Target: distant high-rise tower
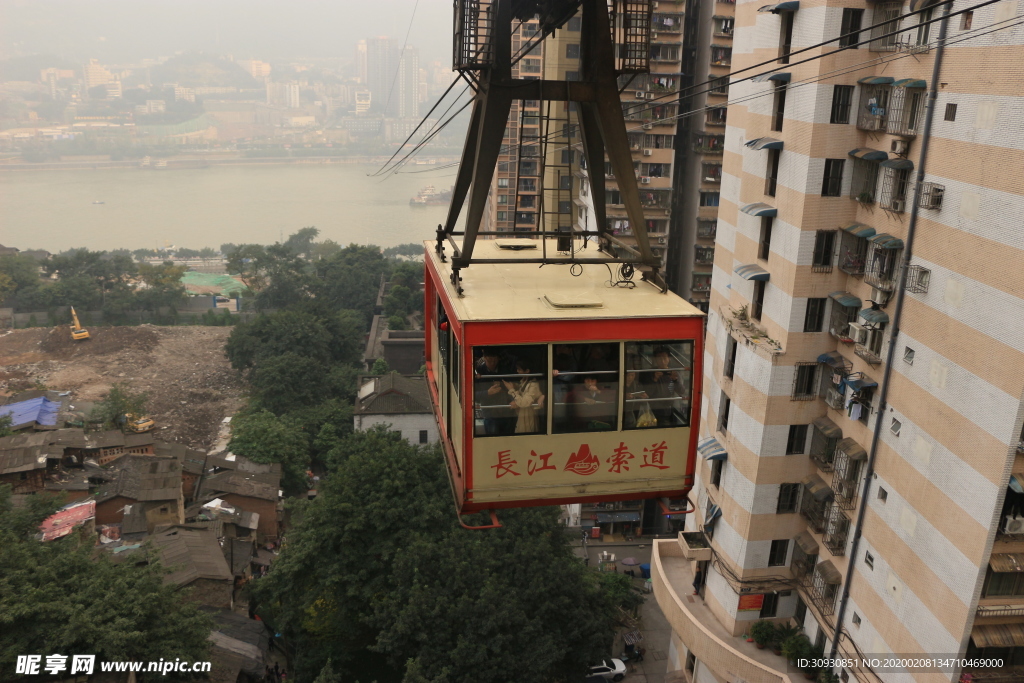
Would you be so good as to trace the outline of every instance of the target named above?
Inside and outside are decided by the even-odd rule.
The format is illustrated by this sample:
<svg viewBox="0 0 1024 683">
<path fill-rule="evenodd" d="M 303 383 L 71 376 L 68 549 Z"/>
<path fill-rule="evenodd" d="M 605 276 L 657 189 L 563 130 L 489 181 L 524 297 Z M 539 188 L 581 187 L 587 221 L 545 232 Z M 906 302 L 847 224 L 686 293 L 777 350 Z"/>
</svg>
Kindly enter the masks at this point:
<svg viewBox="0 0 1024 683">
<path fill-rule="evenodd" d="M 385 106 L 389 99 L 389 91 L 395 71 L 395 56 L 390 39 L 385 36 L 366 39 L 366 84 L 372 95 L 372 101 L 371 110 L 383 113 Z"/>
<path fill-rule="evenodd" d="M 420 75 L 418 50 L 407 45 L 400 53 L 398 57 L 398 72 L 394 90 L 391 96 L 392 104 L 388 108 L 388 115 L 396 115 L 400 118 L 413 118 L 419 116 L 419 87 Z"/>
<path fill-rule="evenodd" d="M 355 76 L 361 84 L 366 85 L 367 81 L 367 59 L 368 49 L 366 40 L 358 40 L 355 52 Z"/>
</svg>

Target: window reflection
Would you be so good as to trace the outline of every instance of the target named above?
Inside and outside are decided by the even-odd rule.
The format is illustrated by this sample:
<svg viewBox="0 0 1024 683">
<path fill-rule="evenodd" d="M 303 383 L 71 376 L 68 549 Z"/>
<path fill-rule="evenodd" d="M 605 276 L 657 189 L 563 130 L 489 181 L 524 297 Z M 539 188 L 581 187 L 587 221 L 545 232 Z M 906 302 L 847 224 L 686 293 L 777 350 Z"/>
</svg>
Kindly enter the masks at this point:
<svg viewBox="0 0 1024 683">
<path fill-rule="evenodd" d="M 553 381 L 555 389 L 552 431 L 557 433 L 616 430 L 618 425 L 619 359 L 619 345 L 614 343 L 598 343 L 594 344 L 561 344 L 555 346 L 553 354 Z"/>
<path fill-rule="evenodd" d="M 625 387 L 623 429 L 635 429 L 689 426 L 692 388 L 692 342 L 627 342 L 625 350 Z"/>
<path fill-rule="evenodd" d="M 474 432 L 476 436 L 492 436 L 547 433 L 546 405 L 547 393 L 547 345 L 474 347 L 474 399 L 475 425 Z"/>
</svg>

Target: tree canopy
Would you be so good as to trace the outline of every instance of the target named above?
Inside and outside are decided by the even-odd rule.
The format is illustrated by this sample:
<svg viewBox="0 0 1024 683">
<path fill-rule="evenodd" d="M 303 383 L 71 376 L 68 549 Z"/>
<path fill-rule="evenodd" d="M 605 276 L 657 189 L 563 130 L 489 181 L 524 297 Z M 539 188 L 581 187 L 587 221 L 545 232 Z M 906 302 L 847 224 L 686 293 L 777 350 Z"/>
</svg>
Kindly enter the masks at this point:
<svg viewBox="0 0 1024 683">
<path fill-rule="evenodd" d="M 331 474 L 322 482 L 317 499 L 294 510 L 299 522 L 289 534 L 289 542 L 268 575 L 253 584 L 260 614 L 297 646 L 298 677 L 312 679 L 329 667 L 358 678 L 366 661 L 380 661 L 392 670 L 389 676 L 376 669 L 376 680 L 501 683 L 509 680 L 558 681 L 582 678 L 588 665 L 607 653 L 615 629 L 618 603 L 597 577 L 572 555 L 555 507 L 504 511 L 503 528 L 485 532 L 466 531 L 457 524 L 440 450 L 412 445 L 383 429 L 353 434 L 339 442 L 328 459 Z"/>
</svg>

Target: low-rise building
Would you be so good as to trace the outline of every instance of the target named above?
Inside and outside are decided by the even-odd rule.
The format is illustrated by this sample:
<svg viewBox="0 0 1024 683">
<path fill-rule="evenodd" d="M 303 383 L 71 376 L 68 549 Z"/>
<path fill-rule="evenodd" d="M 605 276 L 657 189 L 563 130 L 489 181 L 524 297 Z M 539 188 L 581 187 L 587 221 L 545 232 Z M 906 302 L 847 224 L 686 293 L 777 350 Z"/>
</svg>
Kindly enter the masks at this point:
<svg viewBox="0 0 1024 683">
<path fill-rule="evenodd" d="M 164 581 L 180 588 L 190 588 L 186 600 L 217 608 L 231 609 L 233 605 L 233 576 L 215 534 L 209 530 L 177 526 L 149 537 L 159 554 L 159 558 L 163 566 L 171 569 Z"/>
<path fill-rule="evenodd" d="M 438 439 L 438 432 L 424 375 L 403 375 L 393 372 L 383 376 L 359 376 L 360 387 L 354 409 L 354 429 L 367 430 L 377 425 L 390 425 L 390 429 L 399 433 L 412 444 L 436 443 Z"/>
<path fill-rule="evenodd" d="M 181 467 L 176 459 L 153 456 L 128 455 L 117 462 L 117 476 L 110 482 L 102 487 L 97 496 L 96 520 L 98 524 L 121 524 L 127 515 L 133 515 L 132 520 L 140 520 L 139 514 L 145 518 L 146 531 L 151 533 L 158 524 L 179 524 L 184 522 L 184 503 L 181 488 Z"/>
<path fill-rule="evenodd" d="M 203 477 L 201 500 L 207 500 L 211 497 L 216 497 L 232 508 L 258 515 L 257 530 L 257 539 L 261 542 L 267 539 L 276 539 L 279 535 L 279 493 L 280 471 L 263 473 L 234 469 L 207 475 Z"/>
</svg>

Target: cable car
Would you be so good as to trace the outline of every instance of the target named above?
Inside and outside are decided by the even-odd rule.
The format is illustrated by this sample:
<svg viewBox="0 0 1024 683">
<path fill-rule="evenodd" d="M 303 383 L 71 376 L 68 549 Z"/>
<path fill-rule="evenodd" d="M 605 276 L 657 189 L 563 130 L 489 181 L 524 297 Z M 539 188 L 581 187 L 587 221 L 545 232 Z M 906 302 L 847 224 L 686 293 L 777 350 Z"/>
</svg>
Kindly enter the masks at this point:
<svg viewBox="0 0 1024 683">
<path fill-rule="evenodd" d="M 427 376 L 459 514 L 513 507 L 684 496 L 693 484 L 699 410 L 704 314 L 686 301 L 645 281 L 630 289 L 609 286 L 609 271 L 599 263 L 576 268 L 576 278 L 568 272 L 570 260 L 541 267 L 517 260 L 524 245 L 540 240 L 480 240 L 475 251 L 488 263 L 474 265 L 460 296 L 452 282 L 452 264 L 427 243 L 425 292 Z"/>
</svg>

